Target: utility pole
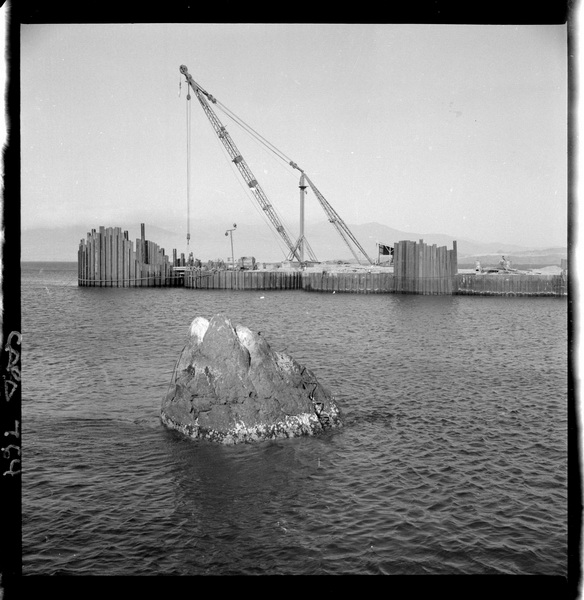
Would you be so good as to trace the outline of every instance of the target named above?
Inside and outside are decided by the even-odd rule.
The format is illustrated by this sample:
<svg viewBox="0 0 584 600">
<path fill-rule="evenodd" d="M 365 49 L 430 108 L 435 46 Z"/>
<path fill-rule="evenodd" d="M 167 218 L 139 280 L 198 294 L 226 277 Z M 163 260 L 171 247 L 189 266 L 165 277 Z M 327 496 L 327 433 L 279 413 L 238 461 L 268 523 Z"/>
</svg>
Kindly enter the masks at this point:
<svg viewBox="0 0 584 600">
<path fill-rule="evenodd" d="M 225 233 L 225 236 L 230 236 L 231 244 L 231 254 L 233 269 L 235 269 L 234 255 L 233 246 L 232 232 L 236 229 L 237 226 L 234 222 L 232 229 L 228 229 Z"/>
</svg>

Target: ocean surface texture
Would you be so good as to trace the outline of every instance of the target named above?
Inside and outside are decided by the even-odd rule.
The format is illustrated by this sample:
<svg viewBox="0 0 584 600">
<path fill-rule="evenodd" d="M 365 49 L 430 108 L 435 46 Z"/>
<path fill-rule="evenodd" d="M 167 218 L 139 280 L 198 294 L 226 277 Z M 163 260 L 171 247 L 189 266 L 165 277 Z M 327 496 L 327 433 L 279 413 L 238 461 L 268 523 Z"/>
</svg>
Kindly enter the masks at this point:
<svg viewBox="0 0 584 600">
<path fill-rule="evenodd" d="M 567 574 L 567 299 L 343 294 L 278 291 L 245 292 L 172 289 L 78 288 L 76 264 L 24 263 L 22 269 L 23 575 L 378 574 Z M 161 425 L 158 412 L 190 324 L 196 315 L 208 318 L 219 312 L 263 335 L 271 345 L 314 370 L 320 382 L 333 391 L 347 419 L 344 428 L 318 436 L 225 447 L 194 441 Z"/>
</svg>

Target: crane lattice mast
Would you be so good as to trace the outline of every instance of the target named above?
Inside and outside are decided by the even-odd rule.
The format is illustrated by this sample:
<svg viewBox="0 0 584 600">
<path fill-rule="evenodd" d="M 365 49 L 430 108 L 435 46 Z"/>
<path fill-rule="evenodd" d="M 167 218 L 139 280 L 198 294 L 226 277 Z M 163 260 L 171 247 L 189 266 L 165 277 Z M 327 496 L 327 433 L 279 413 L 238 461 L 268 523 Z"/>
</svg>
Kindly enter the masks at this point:
<svg viewBox="0 0 584 600">
<path fill-rule="evenodd" d="M 180 70 L 197 97 L 215 132 L 226 149 L 232 161 L 236 166 L 262 209 L 284 241 L 290 252 L 290 256 L 300 261 L 299 252 L 291 241 L 289 236 L 255 177 L 224 126 L 206 100 L 216 104 L 216 99 L 193 80 L 186 66 L 181 65 Z"/>
</svg>

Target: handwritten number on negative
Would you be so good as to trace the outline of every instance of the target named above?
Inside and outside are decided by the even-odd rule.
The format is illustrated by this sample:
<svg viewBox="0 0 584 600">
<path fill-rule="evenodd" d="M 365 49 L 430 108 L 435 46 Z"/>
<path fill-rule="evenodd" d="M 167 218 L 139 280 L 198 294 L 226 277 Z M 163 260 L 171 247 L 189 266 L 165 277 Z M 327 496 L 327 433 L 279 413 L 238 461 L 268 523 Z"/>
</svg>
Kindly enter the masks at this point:
<svg viewBox="0 0 584 600">
<path fill-rule="evenodd" d="M 10 402 L 12 397 L 19 386 L 21 380 L 20 361 L 20 351 L 13 348 L 13 341 L 20 347 L 22 337 L 19 332 L 14 331 L 9 334 L 4 350 L 9 353 L 8 362 L 6 369 L 6 374 L 2 375 L 6 402 Z M 19 445 L 13 443 L 0 449 L 2 453 L 3 458 L 9 461 L 9 470 L 3 472 L 3 475 L 15 475 L 20 473 L 20 463 L 21 449 Z M 20 421 L 14 420 L 14 430 L 5 431 L 4 436 L 12 436 L 18 440 L 20 437 Z"/>
</svg>

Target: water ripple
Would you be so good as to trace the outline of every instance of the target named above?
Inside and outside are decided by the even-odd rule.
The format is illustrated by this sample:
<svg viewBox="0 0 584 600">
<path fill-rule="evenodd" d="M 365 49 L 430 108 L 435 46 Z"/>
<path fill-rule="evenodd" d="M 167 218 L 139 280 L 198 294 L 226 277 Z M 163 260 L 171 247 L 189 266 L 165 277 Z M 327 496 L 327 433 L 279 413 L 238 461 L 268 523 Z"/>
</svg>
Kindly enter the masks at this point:
<svg viewBox="0 0 584 600">
<path fill-rule="evenodd" d="M 567 554 L 567 459 L 565 301 L 545 298 L 513 299 L 308 294 L 301 292 L 265 292 L 271 302 L 252 302 L 246 293 L 148 289 L 88 289 L 69 284 L 68 275 L 42 273 L 23 279 L 23 561 L 26 574 L 183 574 L 565 574 Z M 333 390 L 346 415 L 346 427 L 326 435 L 223 448 L 190 440 L 161 426 L 158 412 L 191 318 L 223 312 L 261 332 L 275 349 L 286 351 L 313 369 L 320 381 Z"/>
</svg>

